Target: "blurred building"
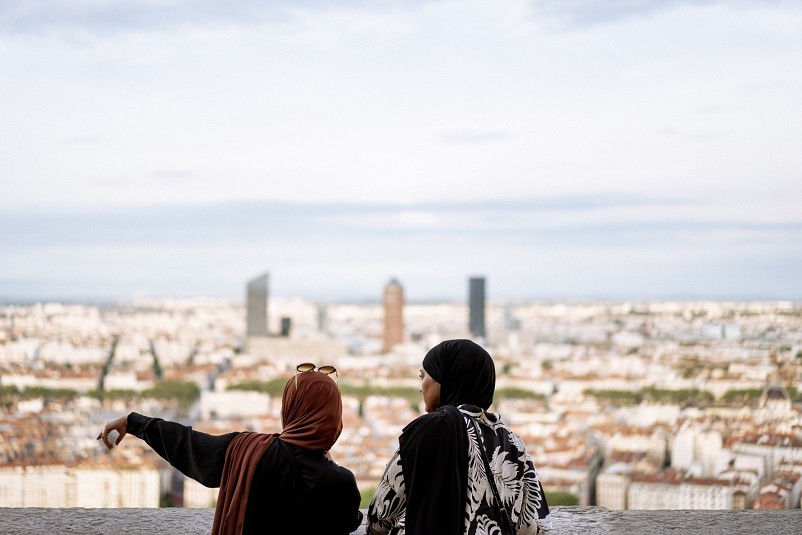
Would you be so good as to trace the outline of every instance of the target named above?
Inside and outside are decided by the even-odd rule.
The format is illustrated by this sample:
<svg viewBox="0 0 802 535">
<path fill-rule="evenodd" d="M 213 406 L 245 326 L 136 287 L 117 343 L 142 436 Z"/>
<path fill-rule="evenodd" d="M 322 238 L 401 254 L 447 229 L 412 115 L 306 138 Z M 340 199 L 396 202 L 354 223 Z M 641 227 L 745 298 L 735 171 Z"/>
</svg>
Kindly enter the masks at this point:
<svg viewBox="0 0 802 535">
<path fill-rule="evenodd" d="M 631 466 L 623 463 L 617 463 L 609 467 L 602 473 L 597 476 L 596 487 L 596 505 L 602 507 L 613 510 L 627 510 L 627 493 L 629 488 L 631 477 Z"/>
<path fill-rule="evenodd" d="M 95 464 L 88 462 L 71 467 L 55 462 L 47 464 L 21 466 L 7 466 L 0 468 L 0 502 L 3 507 L 116 508 L 132 507 L 139 508 L 151 508 L 159 506 L 160 491 L 158 470 L 153 465 Z"/>
<path fill-rule="evenodd" d="M 218 498 L 219 488 L 209 488 L 194 480 L 186 477 L 183 482 L 183 507 L 190 508 L 208 508 L 215 507 Z"/>
<path fill-rule="evenodd" d="M 472 336 L 477 337 L 485 337 L 486 333 L 485 324 L 485 277 L 473 277 L 469 279 L 469 330 Z"/>
<path fill-rule="evenodd" d="M 200 415 L 203 420 L 232 418 L 239 419 L 269 415 L 271 411 L 271 398 L 266 394 L 252 391 L 232 390 L 223 390 L 221 391 L 202 391 L 200 399 Z"/>
<path fill-rule="evenodd" d="M 326 304 L 319 304 L 317 307 L 317 323 L 318 331 L 325 334 L 328 330 L 328 308 Z"/>
<path fill-rule="evenodd" d="M 680 493 L 679 488 L 682 481 L 681 474 L 671 469 L 658 473 L 633 475 L 627 493 L 627 502 L 629 510 L 661 510 L 680 509 L 679 503 Z"/>
<path fill-rule="evenodd" d="M 392 279 L 385 287 L 383 301 L 384 316 L 383 347 L 384 351 L 389 351 L 396 345 L 403 341 L 403 334 L 404 330 L 403 317 L 404 297 L 403 288 L 396 279 Z"/>
<path fill-rule="evenodd" d="M 264 273 L 258 277 L 248 282 L 246 293 L 246 337 L 268 336 L 268 273 Z"/>
<path fill-rule="evenodd" d="M 290 317 L 282 317 L 281 322 L 280 335 L 284 337 L 289 337 L 291 332 L 292 320 Z"/>
</svg>

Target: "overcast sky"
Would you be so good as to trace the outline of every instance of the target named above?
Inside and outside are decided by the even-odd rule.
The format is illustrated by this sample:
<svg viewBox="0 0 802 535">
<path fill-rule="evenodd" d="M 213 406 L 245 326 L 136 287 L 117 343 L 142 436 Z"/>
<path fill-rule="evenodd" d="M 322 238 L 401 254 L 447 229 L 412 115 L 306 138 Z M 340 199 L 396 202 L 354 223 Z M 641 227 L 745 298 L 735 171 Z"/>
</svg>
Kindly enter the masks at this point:
<svg viewBox="0 0 802 535">
<path fill-rule="evenodd" d="M 398 277 L 411 299 L 465 299 L 468 275 L 486 275 L 489 297 L 532 299 L 630 298 L 802 299 L 802 3 L 777 1 L 553 0 L 507 1 L 301 1 L 75 0 L 33 1 L 0 1 L 0 300 L 213 296 L 241 298 L 247 279 L 270 270 L 272 294 L 320 299 L 376 299 L 389 278 Z"/>
</svg>

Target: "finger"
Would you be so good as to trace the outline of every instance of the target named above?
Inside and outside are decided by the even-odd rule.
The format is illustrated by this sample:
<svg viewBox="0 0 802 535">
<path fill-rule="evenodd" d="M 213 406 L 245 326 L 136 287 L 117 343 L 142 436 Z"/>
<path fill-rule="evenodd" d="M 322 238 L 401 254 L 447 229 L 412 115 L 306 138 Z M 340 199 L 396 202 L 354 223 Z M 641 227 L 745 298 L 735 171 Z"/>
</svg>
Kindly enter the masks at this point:
<svg viewBox="0 0 802 535">
<path fill-rule="evenodd" d="M 121 431 L 115 442 L 115 445 L 119 445 L 122 440 L 126 434 L 126 432 L 125 431 Z"/>
<path fill-rule="evenodd" d="M 113 445 L 109 442 L 108 437 L 108 430 L 104 427 L 103 431 L 101 435 L 104 443 L 108 449 L 112 449 Z"/>
</svg>

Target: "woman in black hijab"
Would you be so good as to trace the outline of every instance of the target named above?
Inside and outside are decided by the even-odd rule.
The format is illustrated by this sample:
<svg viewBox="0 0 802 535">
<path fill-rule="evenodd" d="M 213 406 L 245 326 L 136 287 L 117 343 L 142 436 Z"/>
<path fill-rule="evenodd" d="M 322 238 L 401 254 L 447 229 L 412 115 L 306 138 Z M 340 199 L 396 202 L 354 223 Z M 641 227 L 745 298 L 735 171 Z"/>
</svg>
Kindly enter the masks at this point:
<svg viewBox="0 0 802 535">
<path fill-rule="evenodd" d="M 368 534 L 449 535 L 496 533 L 535 534 L 551 527 L 548 505 L 532 461 L 521 439 L 506 426 L 497 415 L 487 412 L 492 402 L 495 386 L 495 368 L 492 358 L 483 348 L 469 340 L 449 340 L 440 343 L 428 352 L 421 365 L 422 392 L 427 413 L 408 425 L 399 438 L 399 450 L 388 464 L 368 513 Z"/>
</svg>

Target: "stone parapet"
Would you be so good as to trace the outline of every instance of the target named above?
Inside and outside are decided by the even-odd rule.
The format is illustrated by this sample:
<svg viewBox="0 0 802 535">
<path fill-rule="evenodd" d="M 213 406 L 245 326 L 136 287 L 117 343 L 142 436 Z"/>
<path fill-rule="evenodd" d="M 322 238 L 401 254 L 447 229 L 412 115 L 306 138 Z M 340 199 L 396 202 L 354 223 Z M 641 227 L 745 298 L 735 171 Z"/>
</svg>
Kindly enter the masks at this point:
<svg viewBox="0 0 802 535">
<path fill-rule="evenodd" d="M 767 533 L 802 533 L 802 524 L 799 510 L 764 511 L 756 510 L 730 511 L 615 511 L 594 507 L 554 507 L 552 513 L 554 528 L 553 533 L 604 534 L 639 533 L 650 534 L 673 533 L 697 533 L 729 535 Z M 209 533 L 213 518 L 213 509 L 94 509 L 0 508 L 0 532 L 10 534 L 55 534 L 68 533 L 84 535 L 161 534 L 199 535 Z M 364 526 L 353 533 L 360 535 L 365 533 Z M 322 528 L 320 534 L 327 533 Z"/>
</svg>

